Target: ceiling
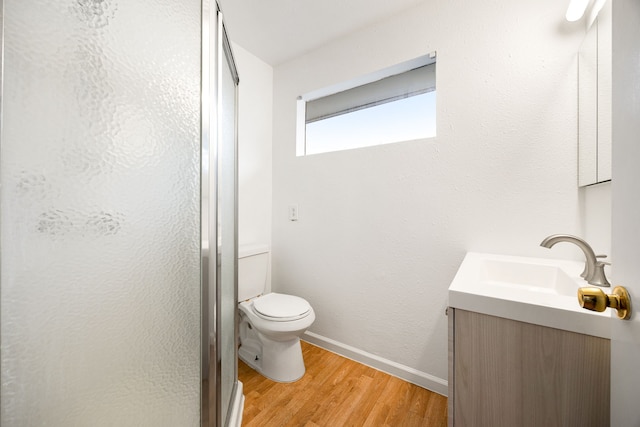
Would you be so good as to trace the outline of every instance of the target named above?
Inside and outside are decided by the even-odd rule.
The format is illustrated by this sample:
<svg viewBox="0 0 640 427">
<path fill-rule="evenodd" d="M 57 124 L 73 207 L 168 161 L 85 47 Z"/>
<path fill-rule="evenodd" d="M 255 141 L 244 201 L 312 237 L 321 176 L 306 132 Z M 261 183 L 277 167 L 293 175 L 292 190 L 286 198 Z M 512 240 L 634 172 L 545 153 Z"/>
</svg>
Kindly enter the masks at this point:
<svg viewBox="0 0 640 427">
<path fill-rule="evenodd" d="M 273 66 L 283 63 L 330 41 L 339 38 L 356 30 L 370 25 L 425 1 L 426 0 L 219 0 L 229 36 L 231 40 L 269 64 Z"/>
</svg>

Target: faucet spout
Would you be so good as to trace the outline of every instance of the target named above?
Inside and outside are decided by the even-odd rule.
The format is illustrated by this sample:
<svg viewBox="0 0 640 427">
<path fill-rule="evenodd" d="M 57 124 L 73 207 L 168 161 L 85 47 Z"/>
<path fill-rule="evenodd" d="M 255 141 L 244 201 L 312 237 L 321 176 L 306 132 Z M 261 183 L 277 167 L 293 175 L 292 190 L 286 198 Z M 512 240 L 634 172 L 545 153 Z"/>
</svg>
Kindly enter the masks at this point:
<svg viewBox="0 0 640 427">
<path fill-rule="evenodd" d="M 567 242 L 572 243 L 579 247 L 583 252 L 586 259 L 585 270 L 581 276 L 584 277 L 587 282 L 591 283 L 596 275 L 596 269 L 598 261 L 595 253 L 589 244 L 581 238 L 575 236 L 564 234 L 558 234 L 549 236 L 543 240 L 540 244 L 542 247 L 549 248 L 553 247 L 556 243 L 563 242 Z"/>
</svg>

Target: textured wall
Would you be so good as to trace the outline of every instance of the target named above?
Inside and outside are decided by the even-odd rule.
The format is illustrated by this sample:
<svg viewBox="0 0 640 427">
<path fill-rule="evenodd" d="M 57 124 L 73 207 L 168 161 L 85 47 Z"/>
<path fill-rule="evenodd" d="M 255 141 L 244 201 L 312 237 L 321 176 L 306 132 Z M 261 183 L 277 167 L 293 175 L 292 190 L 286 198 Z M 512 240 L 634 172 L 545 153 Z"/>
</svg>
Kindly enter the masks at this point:
<svg viewBox="0 0 640 427">
<path fill-rule="evenodd" d="M 239 92 L 239 122 L 238 126 L 239 152 L 239 244 L 263 243 L 271 244 L 271 213 L 272 135 L 273 68 L 238 45 L 234 44 L 233 49 L 240 79 Z"/>
<path fill-rule="evenodd" d="M 238 241 L 239 245 L 261 243 L 271 246 L 272 196 L 272 133 L 273 117 L 272 113 L 273 91 L 273 68 L 237 44 L 233 44 L 234 55 L 240 79 L 238 98 L 238 138 L 239 142 L 238 191 Z M 267 278 L 267 289 L 270 289 L 270 274 Z"/>
<path fill-rule="evenodd" d="M 559 232 L 581 234 L 584 230 L 577 180 L 576 114 L 577 102 L 576 55 L 584 31 L 563 21 L 566 4 L 551 0 L 538 2 L 505 0 L 474 2 L 458 0 L 431 2 L 356 33 L 274 68 L 273 189 L 273 290 L 299 295 L 311 301 L 318 317 L 310 331 L 445 380 L 447 373 L 447 323 L 444 315 L 448 287 L 466 250 L 533 256 L 580 258 L 580 251 L 563 244 L 550 251 L 537 246 L 546 235 Z M 437 50 L 437 138 L 305 157 L 295 157 L 296 96 L 409 59 Z M 287 221 L 287 204 L 298 203 L 300 221 Z"/>
</svg>

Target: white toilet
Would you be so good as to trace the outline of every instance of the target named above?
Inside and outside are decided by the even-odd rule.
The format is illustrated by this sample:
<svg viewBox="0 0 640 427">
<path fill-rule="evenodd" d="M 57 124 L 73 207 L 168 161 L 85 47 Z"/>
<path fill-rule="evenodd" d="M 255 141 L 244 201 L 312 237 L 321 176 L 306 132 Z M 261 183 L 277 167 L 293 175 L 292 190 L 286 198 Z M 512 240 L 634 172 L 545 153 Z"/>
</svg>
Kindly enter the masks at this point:
<svg viewBox="0 0 640 427">
<path fill-rule="evenodd" d="M 311 326 L 315 319 L 315 314 L 309 303 L 302 298 L 290 295 L 274 293 L 264 294 L 266 282 L 269 256 L 269 251 L 267 245 L 252 245 L 239 247 L 238 266 L 238 295 L 240 319 L 239 333 L 240 337 L 239 357 L 247 364 L 266 377 L 277 382 L 293 382 L 304 376 L 305 370 L 300 343 L 300 336 Z"/>
</svg>

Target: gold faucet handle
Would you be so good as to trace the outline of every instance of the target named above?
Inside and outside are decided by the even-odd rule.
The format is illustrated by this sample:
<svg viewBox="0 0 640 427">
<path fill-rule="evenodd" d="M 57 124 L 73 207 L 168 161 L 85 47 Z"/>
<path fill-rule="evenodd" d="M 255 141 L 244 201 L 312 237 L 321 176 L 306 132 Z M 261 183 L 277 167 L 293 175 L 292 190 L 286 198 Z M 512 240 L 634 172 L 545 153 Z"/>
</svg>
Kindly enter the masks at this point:
<svg viewBox="0 0 640 427">
<path fill-rule="evenodd" d="M 584 287 L 578 289 L 578 300 L 582 308 L 593 311 L 603 312 L 608 306 L 617 310 L 617 316 L 621 319 L 628 320 L 631 316 L 631 304 L 629 294 L 623 286 L 618 286 L 613 289 L 612 295 L 607 295 L 601 288 L 593 287 Z"/>
</svg>

